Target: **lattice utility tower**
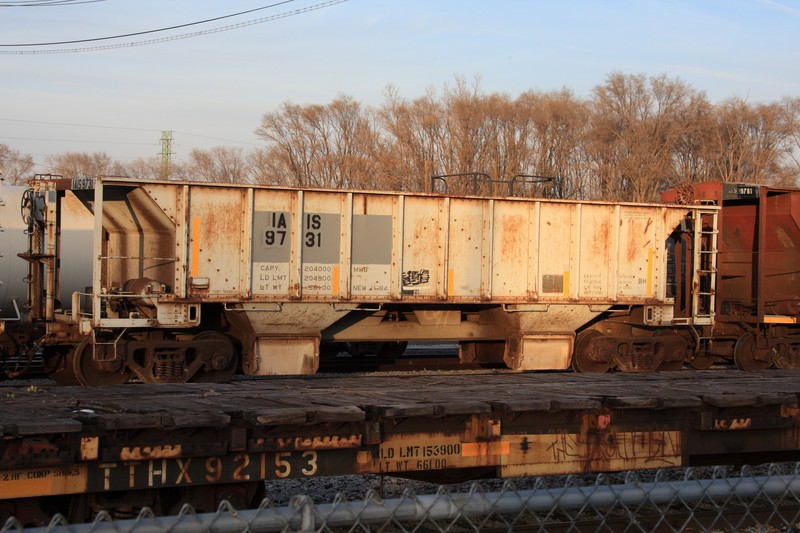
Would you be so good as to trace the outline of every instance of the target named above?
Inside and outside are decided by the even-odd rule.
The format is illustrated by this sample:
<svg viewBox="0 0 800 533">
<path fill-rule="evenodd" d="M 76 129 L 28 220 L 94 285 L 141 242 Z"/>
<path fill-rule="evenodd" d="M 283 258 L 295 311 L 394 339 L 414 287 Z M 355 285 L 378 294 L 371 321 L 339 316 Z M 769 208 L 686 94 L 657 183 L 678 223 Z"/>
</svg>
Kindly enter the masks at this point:
<svg viewBox="0 0 800 533">
<path fill-rule="evenodd" d="M 161 179 L 169 179 L 171 172 L 171 157 L 174 153 L 172 151 L 172 144 L 173 138 L 171 130 L 162 131 L 161 142 Z"/>
</svg>

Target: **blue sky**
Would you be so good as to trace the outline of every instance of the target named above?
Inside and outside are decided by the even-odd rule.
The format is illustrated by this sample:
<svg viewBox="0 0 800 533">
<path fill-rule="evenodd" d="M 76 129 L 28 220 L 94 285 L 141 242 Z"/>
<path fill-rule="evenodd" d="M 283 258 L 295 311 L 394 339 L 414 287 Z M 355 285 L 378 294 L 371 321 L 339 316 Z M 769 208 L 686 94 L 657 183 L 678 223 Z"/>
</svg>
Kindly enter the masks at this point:
<svg viewBox="0 0 800 533">
<path fill-rule="evenodd" d="M 657 0 L 630 1 L 481 0 L 351 0 L 322 8 L 323 0 L 296 0 L 245 15 L 172 31 L 129 38 L 63 46 L 0 47 L 2 95 L 0 102 L 0 141 L 41 162 L 47 155 L 68 152 L 103 152 L 123 162 L 159 154 L 161 130 L 173 130 L 175 158 L 184 161 L 191 149 L 225 145 L 250 149 L 264 144 L 253 134 L 265 112 L 277 110 L 282 102 L 325 104 L 344 93 L 369 106 L 382 104 L 386 86 L 391 85 L 410 100 L 452 84 L 457 75 L 471 81 L 478 77 L 484 93 L 503 92 L 514 97 L 525 91 L 571 89 L 577 96 L 587 96 L 612 72 L 678 77 L 716 101 L 739 96 L 751 102 L 774 102 L 785 96 L 800 97 L 800 0 Z M 0 0 L 0 19 L 0 45 L 95 38 L 184 24 L 279 3 L 254 0 L 104 0 L 70 5 L 22 7 L 26 0 Z M 267 18 L 275 19 L 221 32 L 141 46 L 49 54 L 13 54 L 7 52 L 104 46 L 179 35 Z"/>
</svg>

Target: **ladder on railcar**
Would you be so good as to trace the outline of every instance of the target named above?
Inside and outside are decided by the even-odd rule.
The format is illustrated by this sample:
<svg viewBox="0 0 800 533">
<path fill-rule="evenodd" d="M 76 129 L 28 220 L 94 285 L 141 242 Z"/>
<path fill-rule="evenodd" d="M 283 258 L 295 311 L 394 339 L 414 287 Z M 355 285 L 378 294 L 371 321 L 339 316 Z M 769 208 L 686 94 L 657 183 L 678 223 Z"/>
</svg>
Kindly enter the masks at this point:
<svg viewBox="0 0 800 533">
<path fill-rule="evenodd" d="M 694 265 L 692 299 L 692 315 L 694 324 L 701 325 L 708 325 L 713 324 L 715 315 L 718 247 L 718 210 L 695 209 L 693 213 L 694 239 Z"/>
</svg>

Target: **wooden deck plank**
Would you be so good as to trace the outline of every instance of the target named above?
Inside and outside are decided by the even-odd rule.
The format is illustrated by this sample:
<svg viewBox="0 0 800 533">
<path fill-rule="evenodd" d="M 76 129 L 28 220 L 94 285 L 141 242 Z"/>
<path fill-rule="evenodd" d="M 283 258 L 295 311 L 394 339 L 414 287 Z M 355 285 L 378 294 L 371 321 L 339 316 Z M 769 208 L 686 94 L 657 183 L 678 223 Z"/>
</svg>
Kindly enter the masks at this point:
<svg viewBox="0 0 800 533">
<path fill-rule="evenodd" d="M 738 408 L 766 405 L 796 406 L 800 401 L 800 371 L 772 371 L 750 374 L 734 371 L 682 371 L 659 374 L 586 374 L 496 373 L 375 376 L 286 378 L 261 380 L 249 379 L 225 384 L 135 385 L 89 388 L 43 385 L 30 389 L 5 382 L 0 389 L 0 424 L 4 432 L 21 430 L 33 435 L 37 429 L 27 420 L 48 420 L 52 426 L 62 424 L 66 433 L 87 424 L 110 429 L 142 428 L 167 426 L 224 425 L 236 418 L 263 425 L 338 422 L 358 422 L 366 419 L 445 416 L 464 414 L 515 413 L 535 411 L 621 409 L 654 409 Z"/>
</svg>

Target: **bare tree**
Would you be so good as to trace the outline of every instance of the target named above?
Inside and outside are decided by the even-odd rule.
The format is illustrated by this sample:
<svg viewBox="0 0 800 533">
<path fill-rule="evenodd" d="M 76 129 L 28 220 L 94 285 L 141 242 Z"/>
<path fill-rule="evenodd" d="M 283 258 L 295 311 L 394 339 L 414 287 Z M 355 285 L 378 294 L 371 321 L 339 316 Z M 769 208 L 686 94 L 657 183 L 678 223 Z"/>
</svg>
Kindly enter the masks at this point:
<svg viewBox="0 0 800 533">
<path fill-rule="evenodd" d="M 526 121 L 526 125 L 517 127 L 519 140 L 527 140 L 528 150 L 523 164 L 514 172 L 555 178 L 555 182 L 548 189 L 551 195 L 560 198 L 585 198 L 589 195 L 588 178 L 588 167 L 583 145 L 589 119 L 589 107 L 585 102 L 578 99 L 568 90 L 564 89 L 556 92 L 540 93 L 531 91 L 521 94 L 514 104 L 514 113 Z"/>
<path fill-rule="evenodd" d="M 279 176 L 280 168 L 276 167 L 276 162 L 280 158 L 272 153 L 275 148 L 260 148 L 249 151 L 247 155 L 247 161 L 251 174 L 253 183 L 262 185 L 275 184 L 280 181 Z"/>
<path fill-rule="evenodd" d="M 449 166 L 444 155 L 447 133 L 444 111 L 432 89 L 428 89 L 425 96 L 410 102 L 400 97 L 395 88 L 388 86 L 384 105 L 378 110 L 378 117 L 386 138 L 387 152 L 382 160 L 383 172 L 387 179 L 387 187 L 398 190 L 423 191 L 428 190 L 428 178 L 434 174 L 446 174 L 460 171 Z"/>
<path fill-rule="evenodd" d="M 389 152 L 384 165 L 388 174 L 393 170 L 395 188 L 410 190 L 428 190 L 430 175 L 449 175 L 463 173 L 485 173 L 489 179 L 502 180 L 527 171 L 531 161 L 529 137 L 532 131 L 530 118 L 520 111 L 517 104 L 504 94 L 483 95 L 477 78 L 471 85 L 457 77 L 455 87 L 446 88 L 440 99 L 431 88 L 423 98 L 410 101 L 402 99 L 393 87 L 387 88 L 386 101 L 377 114 L 384 131 Z M 448 183 L 448 190 L 454 193 L 473 192 L 470 183 L 451 178 Z"/>
<path fill-rule="evenodd" d="M 112 176 L 120 176 L 125 175 L 125 170 L 124 165 L 115 161 L 108 155 L 102 152 L 88 153 L 68 152 L 61 155 L 48 156 L 45 161 L 51 173 L 60 175 L 66 178 Z"/>
<path fill-rule="evenodd" d="M 785 155 L 786 167 L 789 174 L 786 185 L 798 186 L 800 179 L 800 97 L 791 98 L 787 97 L 781 101 L 781 108 L 782 119 L 786 126 L 788 135 L 786 141 Z"/>
<path fill-rule="evenodd" d="M 793 141 L 792 126 L 779 104 L 766 104 L 752 105 L 739 98 L 731 98 L 722 103 L 717 110 L 716 134 L 711 148 L 715 154 L 715 170 L 717 178 L 726 181 L 757 183 L 761 184 L 786 181 L 791 170 L 783 165 L 783 156 Z"/>
<path fill-rule="evenodd" d="M 672 162 L 674 177 L 673 182 L 678 183 L 711 181 L 715 179 L 715 167 L 714 163 L 715 155 L 711 147 L 715 134 L 715 110 L 712 104 L 704 98 L 694 94 L 687 108 L 683 110 L 684 120 L 686 127 L 684 133 L 673 146 L 672 155 Z"/>
<path fill-rule="evenodd" d="M 343 187 L 361 188 L 378 169 L 374 156 L 374 148 L 378 142 L 378 136 L 369 113 L 363 110 L 358 102 L 349 97 L 341 95 L 328 105 L 310 105 L 306 106 L 284 103 L 278 112 L 264 114 L 256 134 L 271 143 L 268 154 L 276 160 L 272 166 L 278 176 L 285 177 L 285 183 L 304 186 Z"/>
<path fill-rule="evenodd" d="M 445 123 L 447 131 L 447 142 L 445 153 L 449 172 L 483 171 L 497 178 L 496 158 L 497 154 L 496 134 L 492 131 L 497 125 L 486 103 L 486 97 L 481 93 L 478 79 L 470 86 L 462 78 L 456 78 L 455 88 L 445 88 L 443 99 Z"/>
<path fill-rule="evenodd" d="M 30 175 L 34 167 L 34 161 L 30 155 L 23 155 L 17 150 L 12 149 L 5 144 L 0 144 L 0 176 L 10 184 L 15 185 L 23 183 Z"/>
<path fill-rule="evenodd" d="M 126 176 L 142 180 L 150 180 L 171 179 L 175 180 L 184 179 L 186 175 L 183 164 L 174 162 L 170 162 L 165 176 L 165 166 L 162 158 L 155 156 L 147 158 L 138 158 L 124 166 Z"/>
<path fill-rule="evenodd" d="M 218 183 L 250 183 L 249 165 L 242 149 L 230 147 L 218 146 L 208 150 L 194 149 L 190 152 L 189 160 L 186 171 L 191 180 Z"/>
<path fill-rule="evenodd" d="M 564 198 L 653 201 L 664 188 L 683 182 L 718 180 L 795 185 L 800 175 L 800 98 L 784 98 L 781 102 L 754 105 L 735 97 L 714 106 L 705 95 L 678 79 L 612 72 L 588 99 L 577 98 L 568 90 L 549 92 L 528 91 L 515 98 L 503 93 L 483 93 L 478 77 L 470 83 L 459 77 L 439 93 L 431 89 L 415 100 L 403 99 L 395 88 L 387 87 L 384 103 L 378 109 L 366 108 L 349 96 L 340 95 L 328 104 L 298 105 L 286 101 L 277 111 L 264 114 L 256 133 L 266 141 L 265 147 L 250 151 L 222 146 L 207 150 L 193 149 L 187 162 L 171 164 L 169 178 L 228 183 L 251 183 L 338 188 L 428 191 L 432 174 L 482 173 L 499 180 L 521 175 L 550 176 L 558 179 L 547 187 L 521 186 L 513 193 Z M 48 158 L 50 171 L 67 177 L 125 175 L 140 179 L 164 179 L 159 158 L 140 159 L 122 166 L 103 153 L 68 153 Z M 0 158 L 6 178 L 14 182 L 32 169 L 33 160 L 0 144 Z M 450 193 L 473 193 L 471 185 L 449 182 Z M 478 191 L 503 195 L 508 190 L 495 183 Z"/>
<path fill-rule="evenodd" d="M 706 96 L 692 89 L 682 81 L 661 76 L 648 78 L 643 75 L 626 75 L 616 72 L 608 77 L 605 84 L 596 87 L 594 92 L 592 124 L 587 143 L 597 174 L 597 194 L 603 198 L 639 201 L 654 200 L 660 190 L 679 181 L 673 170 L 673 156 L 677 148 L 691 131 L 690 120 L 692 107 L 700 105 Z"/>
</svg>

